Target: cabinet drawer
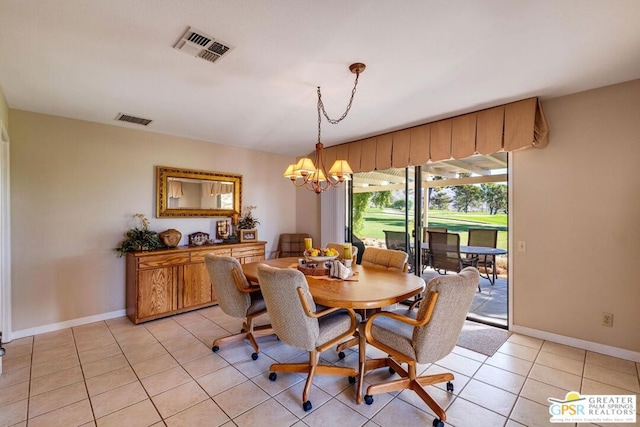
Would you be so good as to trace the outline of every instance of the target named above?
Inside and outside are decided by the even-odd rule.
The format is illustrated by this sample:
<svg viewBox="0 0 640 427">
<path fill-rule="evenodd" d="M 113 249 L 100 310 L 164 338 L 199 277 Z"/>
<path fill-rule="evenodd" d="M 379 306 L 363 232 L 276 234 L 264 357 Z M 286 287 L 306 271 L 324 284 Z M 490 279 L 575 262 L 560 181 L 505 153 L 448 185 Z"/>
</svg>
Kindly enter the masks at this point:
<svg viewBox="0 0 640 427">
<path fill-rule="evenodd" d="M 138 269 L 161 267 L 179 265 L 184 264 L 189 262 L 189 253 L 177 253 L 175 254 L 167 254 L 151 255 L 147 256 L 139 257 L 138 262 Z"/>
<path fill-rule="evenodd" d="M 249 263 L 262 261 L 265 259 L 263 255 L 257 255 L 255 256 L 242 257 L 241 262 L 243 264 Z"/>
<path fill-rule="evenodd" d="M 244 248 L 233 248 L 233 249 L 232 253 L 234 257 L 247 257 L 264 256 L 265 253 L 264 248 L 252 247 L 248 247 Z"/>
<path fill-rule="evenodd" d="M 191 257 L 190 259 L 192 263 L 197 262 L 204 262 L 204 256 L 210 253 L 219 256 L 232 256 L 232 252 L 230 248 L 208 248 L 210 249 L 205 249 L 191 252 Z"/>
</svg>

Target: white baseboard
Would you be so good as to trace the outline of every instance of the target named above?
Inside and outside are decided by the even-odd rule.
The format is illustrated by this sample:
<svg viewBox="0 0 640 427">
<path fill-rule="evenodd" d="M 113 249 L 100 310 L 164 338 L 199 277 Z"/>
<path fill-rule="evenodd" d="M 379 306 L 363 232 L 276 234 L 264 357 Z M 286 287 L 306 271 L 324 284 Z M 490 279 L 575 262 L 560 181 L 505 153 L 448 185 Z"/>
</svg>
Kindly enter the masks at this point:
<svg viewBox="0 0 640 427">
<path fill-rule="evenodd" d="M 574 338 L 521 326 L 511 325 L 508 331 L 516 333 L 550 341 L 557 343 L 595 352 L 631 361 L 640 362 L 640 352 L 636 352 L 628 350 Z"/>
<path fill-rule="evenodd" d="M 12 340 L 40 334 L 64 329 L 77 326 L 124 316 L 127 314 L 125 309 L 81 318 L 50 324 L 27 329 L 15 331 L 12 331 L 11 338 Z"/>
</svg>

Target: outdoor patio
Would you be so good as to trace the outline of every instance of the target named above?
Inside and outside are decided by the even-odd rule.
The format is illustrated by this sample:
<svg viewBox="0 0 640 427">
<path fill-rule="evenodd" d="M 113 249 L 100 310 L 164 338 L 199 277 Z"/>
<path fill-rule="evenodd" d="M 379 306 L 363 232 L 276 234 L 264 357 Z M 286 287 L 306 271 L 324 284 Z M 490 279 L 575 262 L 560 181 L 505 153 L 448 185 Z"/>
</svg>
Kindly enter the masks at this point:
<svg viewBox="0 0 640 427">
<path fill-rule="evenodd" d="M 477 292 L 468 315 L 468 319 L 487 324 L 504 328 L 508 328 L 507 315 L 508 300 L 507 296 L 508 284 L 507 278 L 498 276 L 493 286 L 487 278 L 480 278 L 480 284 L 481 292 Z M 439 273 L 428 267 L 421 276 L 426 281 L 439 275 Z"/>
</svg>

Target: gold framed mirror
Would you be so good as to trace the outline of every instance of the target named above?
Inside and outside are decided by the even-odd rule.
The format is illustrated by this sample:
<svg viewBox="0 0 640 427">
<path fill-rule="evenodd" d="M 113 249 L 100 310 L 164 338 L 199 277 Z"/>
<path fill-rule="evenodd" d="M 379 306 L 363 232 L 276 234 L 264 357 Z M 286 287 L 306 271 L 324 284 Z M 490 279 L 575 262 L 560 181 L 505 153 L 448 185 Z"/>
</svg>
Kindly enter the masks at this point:
<svg viewBox="0 0 640 427">
<path fill-rule="evenodd" d="M 242 175 L 160 166 L 156 166 L 156 217 L 208 217 L 231 216 L 241 213 Z"/>
</svg>

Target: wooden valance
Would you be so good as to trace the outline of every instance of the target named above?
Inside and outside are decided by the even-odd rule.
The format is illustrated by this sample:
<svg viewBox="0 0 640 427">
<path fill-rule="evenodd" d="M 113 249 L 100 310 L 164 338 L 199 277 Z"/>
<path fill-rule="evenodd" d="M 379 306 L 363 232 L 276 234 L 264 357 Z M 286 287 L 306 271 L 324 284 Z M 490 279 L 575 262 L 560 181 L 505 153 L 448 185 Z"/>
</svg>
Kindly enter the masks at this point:
<svg viewBox="0 0 640 427">
<path fill-rule="evenodd" d="M 374 137 L 330 147 L 324 149 L 325 164 L 331 165 L 336 158 L 347 159 L 354 172 L 364 172 L 419 165 L 432 161 L 467 158 L 477 153 L 485 155 L 501 151 L 511 151 L 531 147 L 545 147 L 548 142 L 548 126 L 537 97 L 499 106 L 484 110 L 385 134 Z"/>
</svg>

